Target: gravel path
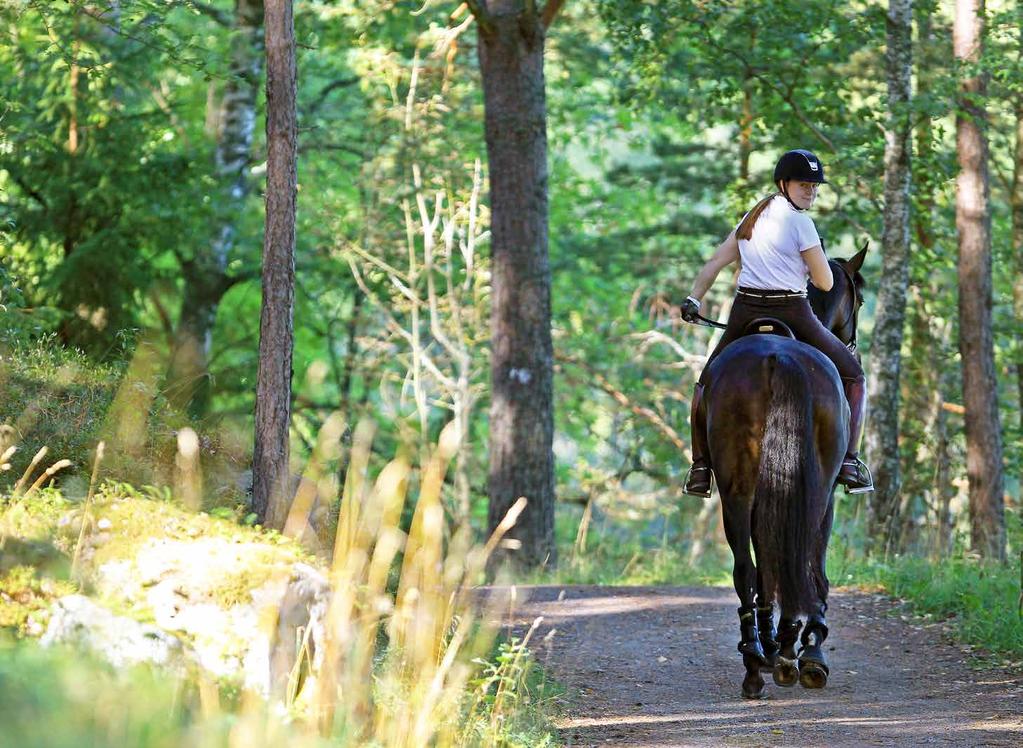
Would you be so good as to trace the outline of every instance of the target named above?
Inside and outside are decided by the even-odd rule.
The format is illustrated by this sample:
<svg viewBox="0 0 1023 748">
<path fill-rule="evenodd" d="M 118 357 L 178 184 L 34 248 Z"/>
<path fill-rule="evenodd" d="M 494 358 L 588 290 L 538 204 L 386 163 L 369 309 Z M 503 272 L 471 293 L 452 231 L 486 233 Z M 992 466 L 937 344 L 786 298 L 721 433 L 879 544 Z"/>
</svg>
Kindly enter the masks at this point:
<svg viewBox="0 0 1023 748">
<path fill-rule="evenodd" d="M 550 674 L 569 689 L 564 714 L 556 721 L 562 742 L 570 746 L 1017 746 L 1023 746 L 1023 671 L 971 669 L 969 651 L 950 642 L 947 628 L 939 624 L 919 624 L 898 613 L 896 604 L 880 595 L 840 590 L 832 592 L 829 609 L 831 677 L 826 690 L 780 689 L 768 678 L 768 698 L 750 702 L 739 696 L 743 667 L 735 648 L 738 635 L 735 594 L 726 588 L 544 586 L 517 588 L 518 604 L 509 624 L 521 634 L 538 615 L 544 620 L 531 639 L 531 649 Z"/>
</svg>

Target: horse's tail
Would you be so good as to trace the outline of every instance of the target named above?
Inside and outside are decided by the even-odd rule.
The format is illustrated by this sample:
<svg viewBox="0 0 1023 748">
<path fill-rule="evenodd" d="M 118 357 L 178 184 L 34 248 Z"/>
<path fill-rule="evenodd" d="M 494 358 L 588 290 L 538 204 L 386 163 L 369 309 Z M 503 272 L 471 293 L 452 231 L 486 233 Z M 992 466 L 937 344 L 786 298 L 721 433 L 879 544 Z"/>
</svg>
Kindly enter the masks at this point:
<svg viewBox="0 0 1023 748">
<path fill-rule="evenodd" d="M 813 536 L 820 526 L 816 504 L 822 478 L 813 438 L 811 389 L 804 369 L 786 354 L 774 354 L 765 359 L 765 374 L 769 383 L 770 393 L 753 506 L 752 529 L 759 567 L 765 584 L 765 592 L 769 597 L 777 588 L 783 608 L 806 613 L 817 610 L 816 564 L 811 557 L 818 545 Z"/>
</svg>

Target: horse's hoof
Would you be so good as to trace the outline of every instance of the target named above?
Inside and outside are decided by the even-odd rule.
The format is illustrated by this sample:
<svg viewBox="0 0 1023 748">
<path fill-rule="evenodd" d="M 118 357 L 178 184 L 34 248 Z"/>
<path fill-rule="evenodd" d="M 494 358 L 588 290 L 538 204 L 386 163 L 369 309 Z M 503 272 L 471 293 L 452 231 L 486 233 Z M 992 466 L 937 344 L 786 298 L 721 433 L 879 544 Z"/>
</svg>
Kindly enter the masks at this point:
<svg viewBox="0 0 1023 748">
<path fill-rule="evenodd" d="M 820 663 L 812 662 L 801 662 L 799 670 L 799 682 L 805 688 L 816 689 L 825 688 L 828 678 L 828 668 Z"/>
<path fill-rule="evenodd" d="M 799 683 L 806 688 L 817 689 L 826 687 L 829 673 L 829 669 L 823 654 L 819 647 L 813 646 L 804 649 L 799 658 Z"/>
<path fill-rule="evenodd" d="M 794 660 L 787 659 L 783 656 L 779 655 L 773 670 L 772 675 L 775 684 L 782 687 L 790 687 L 794 686 L 799 678 L 799 670 Z"/>
<path fill-rule="evenodd" d="M 742 688 L 742 694 L 744 698 L 752 700 L 762 699 L 766 694 L 765 683 L 762 678 L 751 680 L 747 678 L 743 681 Z"/>
</svg>

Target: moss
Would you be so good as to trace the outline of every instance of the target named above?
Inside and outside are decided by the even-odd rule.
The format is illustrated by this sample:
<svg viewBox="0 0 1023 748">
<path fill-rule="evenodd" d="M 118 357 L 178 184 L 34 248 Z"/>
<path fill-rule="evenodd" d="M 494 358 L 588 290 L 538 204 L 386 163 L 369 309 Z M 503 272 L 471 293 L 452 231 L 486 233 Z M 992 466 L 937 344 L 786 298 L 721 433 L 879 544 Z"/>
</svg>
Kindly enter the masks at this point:
<svg viewBox="0 0 1023 748">
<path fill-rule="evenodd" d="M 151 489 L 141 491 L 121 483 L 105 482 L 88 506 L 67 499 L 56 490 L 46 490 L 0 507 L 0 536 L 3 540 L 0 564 L 3 626 L 24 632 L 24 626 L 34 612 L 46 608 L 55 597 L 76 591 L 79 586 L 70 581 L 71 559 L 78 555 L 78 580 L 115 612 L 141 620 L 153 620 L 145 594 L 154 574 L 170 574 L 193 600 L 207 600 L 225 608 L 252 602 L 252 593 L 298 561 L 314 562 L 313 558 L 296 543 L 273 532 L 237 524 L 230 520 L 187 511 L 167 499 L 167 491 Z M 102 578 L 101 570 L 119 565 L 124 566 L 126 584 L 115 585 Z"/>
<path fill-rule="evenodd" d="M 22 636 L 29 634 L 40 633 L 49 609 L 54 600 L 77 591 L 76 585 L 66 579 L 59 579 L 42 574 L 35 567 L 26 565 L 16 565 L 0 574 L 0 629 L 6 629 Z"/>
</svg>

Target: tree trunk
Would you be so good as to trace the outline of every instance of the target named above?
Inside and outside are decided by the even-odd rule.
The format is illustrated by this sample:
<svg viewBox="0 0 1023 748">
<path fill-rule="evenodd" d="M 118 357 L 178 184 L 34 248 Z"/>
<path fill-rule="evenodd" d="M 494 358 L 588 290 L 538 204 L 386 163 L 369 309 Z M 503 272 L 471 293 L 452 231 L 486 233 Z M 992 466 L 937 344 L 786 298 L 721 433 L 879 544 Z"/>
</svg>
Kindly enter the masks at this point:
<svg viewBox="0 0 1023 748">
<path fill-rule="evenodd" d="M 956 194 L 956 224 L 959 237 L 959 346 L 962 364 L 963 394 L 972 543 L 974 551 L 987 558 L 1005 560 L 1005 550 L 1002 457 L 1002 447 L 997 406 L 997 384 L 994 364 L 992 322 L 992 270 L 989 199 L 988 153 L 984 102 L 986 83 L 983 74 L 962 79 L 960 87 L 960 100 L 956 119 L 959 171 Z M 973 66 L 979 61 L 982 47 L 984 0 L 957 0 L 953 39 L 955 59 L 962 64 Z"/>
<path fill-rule="evenodd" d="M 264 240 L 259 355 L 255 416 L 255 444 L 253 462 L 253 510 L 267 527 L 283 529 L 289 505 L 289 438 L 293 337 L 297 170 L 296 59 L 292 0 L 267 0 L 266 5 L 267 106 L 266 135 L 268 152 L 266 199 L 266 220 Z"/>
<path fill-rule="evenodd" d="M 491 0 L 489 21 L 479 27 L 479 53 L 485 105 L 485 131 L 490 179 L 492 275 L 490 451 L 488 527 L 492 531 L 519 497 L 526 497 L 529 503 L 509 537 L 521 541 L 521 550 L 505 556 L 521 566 L 532 567 L 557 563 L 554 536 L 554 486 L 551 310 L 548 235 L 546 112 L 543 64 L 545 29 L 534 8 L 522 10 L 511 0 Z"/>
<path fill-rule="evenodd" d="M 1012 253 L 1016 263 L 1013 288 L 1013 303 L 1017 329 L 1023 328 L 1023 94 L 1017 93 L 1014 107 L 1016 122 L 1016 138 L 1014 154 L 1014 166 L 1010 197 L 1012 221 Z M 1023 343 L 1018 335 L 1015 344 L 1015 364 L 1017 380 L 1018 413 L 1019 427 L 1023 432 Z M 1018 3 L 1017 8 L 1020 37 L 1016 63 L 1023 61 L 1023 3 Z"/>
<path fill-rule="evenodd" d="M 256 105 L 263 63 L 263 0 L 236 0 L 232 33 L 230 74 L 226 86 L 219 116 L 219 128 L 215 159 L 215 172 L 223 191 L 218 198 L 211 241 L 208 245 L 196 247 L 195 256 L 182 266 L 184 285 L 181 310 L 167 377 L 167 393 L 171 404 L 198 417 L 205 415 L 209 408 L 210 394 L 208 365 L 214 325 L 219 305 L 230 284 L 227 273 L 228 262 L 236 241 L 236 224 L 251 190 L 247 173 L 256 118 Z"/>
<path fill-rule="evenodd" d="M 873 467 L 875 490 L 872 495 L 869 533 L 872 545 L 886 547 L 898 533 L 899 490 L 901 482 L 898 444 L 899 428 L 901 357 L 909 268 L 910 207 L 910 160 L 909 141 L 911 130 L 909 113 L 912 65 L 912 0 L 889 0 L 886 62 L 888 85 L 888 107 L 885 156 L 885 205 L 882 243 L 883 259 L 876 318 L 872 340 L 869 385 L 870 420 L 867 431 L 867 454 Z"/>
</svg>

